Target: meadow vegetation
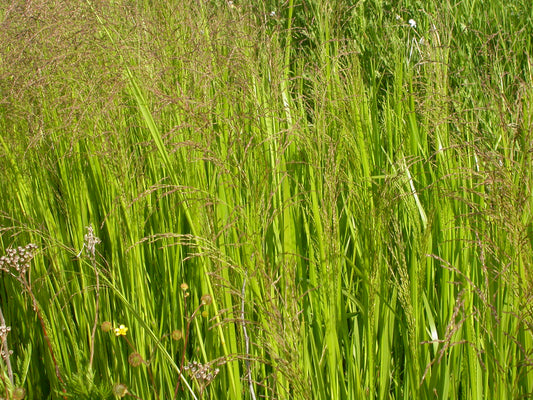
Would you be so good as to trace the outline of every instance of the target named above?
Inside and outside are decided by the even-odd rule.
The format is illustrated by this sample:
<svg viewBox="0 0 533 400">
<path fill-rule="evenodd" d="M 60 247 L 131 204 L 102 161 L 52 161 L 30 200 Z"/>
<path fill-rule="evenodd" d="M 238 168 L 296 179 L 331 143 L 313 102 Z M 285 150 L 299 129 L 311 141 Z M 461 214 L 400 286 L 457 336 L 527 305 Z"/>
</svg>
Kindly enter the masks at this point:
<svg viewBox="0 0 533 400">
<path fill-rule="evenodd" d="M 251 1 L 8 0 L 0 4 L 0 339 L 0 398 L 11 399 L 413 399 L 519 399 L 533 396 L 533 11 L 530 1 L 308 0 Z"/>
</svg>

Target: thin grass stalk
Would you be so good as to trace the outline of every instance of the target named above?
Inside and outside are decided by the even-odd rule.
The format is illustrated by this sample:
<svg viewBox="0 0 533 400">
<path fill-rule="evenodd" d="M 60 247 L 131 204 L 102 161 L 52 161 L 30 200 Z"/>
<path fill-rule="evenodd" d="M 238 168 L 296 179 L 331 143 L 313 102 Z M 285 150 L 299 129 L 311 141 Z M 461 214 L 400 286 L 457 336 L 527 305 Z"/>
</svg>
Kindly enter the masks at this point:
<svg viewBox="0 0 533 400">
<path fill-rule="evenodd" d="M 245 341 L 245 355 L 244 353 L 246 368 L 246 380 L 247 378 L 251 399 L 256 400 L 256 397 L 252 378 L 250 360 L 250 338 L 248 334 L 246 326 L 245 313 L 246 289 L 246 276 L 244 277 L 241 293 L 242 298 L 241 303 L 241 319 L 243 334 Z"/>
</svg>

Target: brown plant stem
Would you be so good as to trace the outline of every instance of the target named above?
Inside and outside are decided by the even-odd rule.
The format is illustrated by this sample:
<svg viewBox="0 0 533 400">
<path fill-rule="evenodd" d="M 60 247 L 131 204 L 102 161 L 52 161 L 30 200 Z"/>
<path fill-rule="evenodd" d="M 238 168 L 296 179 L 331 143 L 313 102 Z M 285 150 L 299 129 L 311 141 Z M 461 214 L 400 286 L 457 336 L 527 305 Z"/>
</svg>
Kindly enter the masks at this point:
<svg viewBox="0 0 533 400">
<path fill-rule="evenodd" d="M 100 295 L 99 291 L 100 287 L 99 274 L 94 260 L 93 258 L 92 262 L 96 278 L 96 289 L 95 308 L 95 312 L 94 323 L 92 329 L 91 336 L 90 349 L 89 368 L 92 368 L 93 358 L 94 358 L 95 338 L 96 330 L 98 321 L 99 307 L 99 295 Z"/>
<path fill-rule="evenodd" d="M 11 367 L 10 357 L 7 339 L 7 334 L 3 336 L 2 337 L 1 351 L 5 354 L 4 361 L 5 361 L 9 379 L 12 385 L 14 383 L 12 365 Z M 6 324 L 1 307 L 0 308 L 0 326 L 6 327 Z"/>
<path fill-rule="evenodd" d="M 152 372 L 150 367 L 150 363 L 142 359 L 143 364 L 147 367 L 147 371 L 150 379 L 153 390 L 154 390 L 155 398 L 158 399 L 160 398 L 155 384 L 155 380 Z M 125 336 L 123 336 L 124 339 L 132 351 L 137 352 L 136 348 L 135 347 L 131 341 Z"/>
</svg>

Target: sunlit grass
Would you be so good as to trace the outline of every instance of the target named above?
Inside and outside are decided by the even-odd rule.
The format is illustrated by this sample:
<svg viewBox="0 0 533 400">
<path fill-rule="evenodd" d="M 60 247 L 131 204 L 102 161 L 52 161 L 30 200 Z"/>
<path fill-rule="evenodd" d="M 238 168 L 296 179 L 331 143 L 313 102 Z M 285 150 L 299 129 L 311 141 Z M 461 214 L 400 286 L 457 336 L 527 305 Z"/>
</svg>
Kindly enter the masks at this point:
<svg viewBox="0 0 533 400">
<path fill-rule="evenodd" d="M 269 399 L 420 398 L 521 398 L 533 393 L 531 263 L 533 254 L 532 169 L 533 78 L 530 59 L 533 16 L 528 1 L 516 1 L 509 5 L 471 1 L 421 4 L 405 0 L 393 6 L 385 2 L 182 2 L 13 2 L 0 7 L 0 168 L 3 174 L 0 198 L 0 249 L 2 277 L 0 332 L 2 347 L 0 397 L 11 398 Z M 32 243 L 30 264 L 18 253 Z"/>
</svg>

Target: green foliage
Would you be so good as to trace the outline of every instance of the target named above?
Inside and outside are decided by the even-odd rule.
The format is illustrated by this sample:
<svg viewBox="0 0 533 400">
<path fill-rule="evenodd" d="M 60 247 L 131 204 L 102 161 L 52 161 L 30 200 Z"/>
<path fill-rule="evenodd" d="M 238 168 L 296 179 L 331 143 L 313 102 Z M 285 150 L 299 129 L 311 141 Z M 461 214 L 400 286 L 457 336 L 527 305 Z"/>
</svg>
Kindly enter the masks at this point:
<svg viewBox="0 0 533 400">
<path fill-rule="evenodd" d="M 93 399 L 124 398 L 336 399 L 519 398 L 533 394 L 533 275 L 533 88 L 531 61 L 533 18 L 529 2 L 432 1 L 190 1 L 95 1 L 77 2 L 12 0 L 0 6 L 0 257 L 1 283 L 0 302 L 3 318 L 0 396 L 15 398 L 14 388 L 24 389 L 25 398 Z M 13 257 L 30 242 L 38 247 L 29 261 Z"/>
<path fill-rule="evenodd" d="M 112 392 L 110 382 L 105 382 L 99 385 L 95 384 L 94 379 L 94 371 L 89 370 L 84 372 L 76 373 L 66 378 L 66 397 L 69 398 L 84 400 L 107 399 L 112 399 Z M 64 394 L 60 391 L 56 393 L 56 397 L 60 397 Z"/>
</svg>

